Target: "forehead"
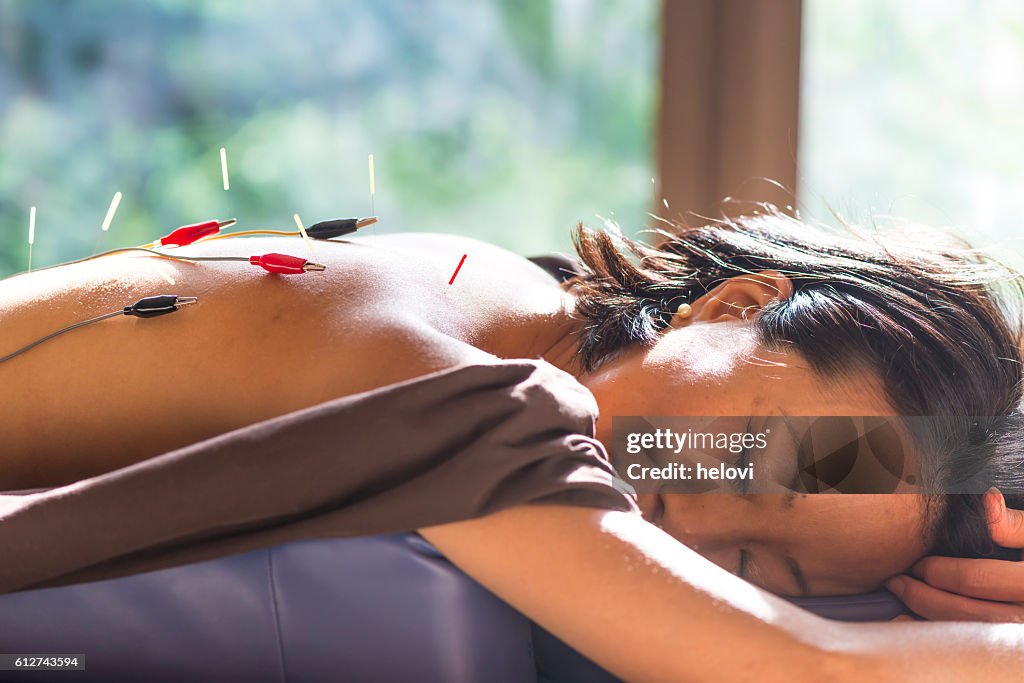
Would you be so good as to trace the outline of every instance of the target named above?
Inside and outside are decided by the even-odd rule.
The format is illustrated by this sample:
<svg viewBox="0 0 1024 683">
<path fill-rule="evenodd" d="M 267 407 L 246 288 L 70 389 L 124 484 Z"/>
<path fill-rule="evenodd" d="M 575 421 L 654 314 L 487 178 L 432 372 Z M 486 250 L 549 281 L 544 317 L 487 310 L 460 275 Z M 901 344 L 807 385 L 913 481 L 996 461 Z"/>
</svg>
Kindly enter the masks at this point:
<svg viewBox="0 0 1024 683">
<path fill-rule="evenodd" d="M 703 325 L 710 330 L 697 336 L 688 327 L 664 335 L 653 348 L 638 350 L 623 367 L 628 387 L 646 396 L 661 408 L 648 414 L 698 414 L 692 411 L 698 405 L 703 415 L 769 414 L 779 408 L 791 415 L 888 415 L 894 412 L 886 399 L 884 386 L 877 374 L 869 369 L 854 369 L 829 377 L 821 375 L 795 350 L 786 347 L 768 348 L 756 343 L 750 328 L 731 323 Z"/>
</svg>

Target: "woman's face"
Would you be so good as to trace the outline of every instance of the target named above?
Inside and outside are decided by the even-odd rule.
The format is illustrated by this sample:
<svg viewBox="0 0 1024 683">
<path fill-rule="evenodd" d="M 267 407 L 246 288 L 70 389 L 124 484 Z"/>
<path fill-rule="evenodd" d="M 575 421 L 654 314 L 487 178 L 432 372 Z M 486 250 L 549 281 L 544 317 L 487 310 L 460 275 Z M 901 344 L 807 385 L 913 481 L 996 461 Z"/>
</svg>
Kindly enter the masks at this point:
<svg viewBox="0 0 1024 683">
<path fill-rule="evenodd" d="M 818 376 L 796 352 L 767 351 L 758 344 L 750 315 L 772 298 L 788 295 L 788 282 L 768 275 L 731 279 L 694 303 L 689 317 L 677 317 L 653 348 L 631 350 L 580 380 L 595 394 L 600 412 L 596 437 L 611 445 L 611 416 L 651 416 L 892 415 L 877 382 L 867 375 L 831 382 Z M 644 516 L 718 565 L 781 595 L 814 595 L 855 593 L 876 588 L 888 577 L 901 572 L 926 553 L 923 528 L 924 513 L 921 497 L 914 494 L 843 495 L 837 494 L 641 494 L 637 497 Z"/>
</svg>

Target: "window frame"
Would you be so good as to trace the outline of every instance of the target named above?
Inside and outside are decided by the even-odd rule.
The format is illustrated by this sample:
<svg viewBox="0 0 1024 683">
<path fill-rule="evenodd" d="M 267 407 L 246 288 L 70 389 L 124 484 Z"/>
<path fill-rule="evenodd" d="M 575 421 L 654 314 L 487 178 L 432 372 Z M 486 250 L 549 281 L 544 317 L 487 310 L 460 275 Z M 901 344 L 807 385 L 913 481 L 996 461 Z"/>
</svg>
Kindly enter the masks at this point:
<svg viewBox="0 0 1024 683">
<path fill-rule="evenodd" d="M 655 158 L 659 181 L 655 214 L 667 219 L 689 218 L 683 214 L 710 216 L 731 215 L 751 210 L 749 202 L 771 202 L 784 210 L 797 204 L 797 159 L 799 120 L 802 0 L 777 0 L 753 2 L 749 0 L 663 0 L 661 16 L 660 100 L 657 109 Z M 722 203 L 727 196 L 740 201 Z"/>
</svg>

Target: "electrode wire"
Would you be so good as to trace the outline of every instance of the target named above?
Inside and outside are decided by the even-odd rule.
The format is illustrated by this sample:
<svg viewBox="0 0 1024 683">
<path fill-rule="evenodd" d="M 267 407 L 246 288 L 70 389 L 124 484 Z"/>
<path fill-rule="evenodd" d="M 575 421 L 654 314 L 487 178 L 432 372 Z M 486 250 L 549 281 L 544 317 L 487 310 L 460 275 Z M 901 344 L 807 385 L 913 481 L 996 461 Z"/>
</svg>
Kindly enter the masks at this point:
<svg viewBox="0 0 1024 683">
<path fill-rule="evenodd" d="M 67 332 L 110 318 L 125 314 L 121 309 L 70 325 L 62 329 L 47 335 L 7 355 L 0 358 L 0 363 L 5 362 L 28 351 L 45 342 Z"/>
<path fill-rule="evenodd" d="M 270 236 L 301 237 L 301 233 L 296 230 L 292 231 L 265 229 L 253 229 L 247 230 L 224 233 L 204 237 L 196 242 L 195 244 L 234 237 L 257 236 Z M 353 231 L 372 225 L 378 222 L 378 218 L 374 216 L 363 218 L 355 219 Z M 319 238 L 314 235 L 310 235 L 311 238 L 320 241 L 330 241 L 329 239 Z M 310 228 L 306 228 L 307 234 L 315 229 L 320 224 L 316 224 Z"/>
<path fill-rule="evenodd" d="M 63 266 L 77 264 L 115 254 L 135 251 L 139 251 L 170 260 L 181 261 L 250 261 L 249 257 L 211 256 L 180 256 L 152 249 L 160 242 L 157 240 L 144 246 L 123 247 L 112 249 L 70 261 L 33 269 L 37 272 Z M 361 218 L 339 219 L 318 223 L 306 230 L 307 234 L 319 231 L 322 236 L 312 235 L 310 237 L 319 241 L 331 241 L 331 237 L 344 236 L 367 226 L 375 224 L 379 219 L 375 216 Z M 269 230 L 258 229 L 208 235 L 197 240 L 194 244 L 233 237 L 264 235 L 290 237 L 303 236 L 297 231 Z M 30 213 L 29 270 L 11 275 L 13 277 L 32 272 L 31 263 L 31 251 L 35 235 L 35 206 Z M 222 223 L 234 222 L 234 219 Z M 166 248 L 175 248 L 174 244 Z"/>
<path fill-rule="evenodd" d="M 97 254 L 63 263 L 38 268 L 32 272 L 37 272 L 68 265 L 72 265 L 119 253 L 139 251 L 176 261 L 249 261 L 249 257 L 216 256 L 218 257 L 188 256 L 178 256 L 146 247 L 121 247 L 102 252 Z"/>
<path fill-rule="evenodd" d="M 159 317 L 180 310 L 180 306 L 198 303 L 198 297 L 194 296 L 164 295 L 156 295 L 142 298 L 134 303 L 117 310 L 75 323 L 48 334 L 0 358 L 0 363 L 8 361 L 56 337 L 77 329 L 111 318 L 122 315 L 143 318 Z"/>
<path fill-rule="evenodd" d="M 208 236 L 200 239 L 195 243 L 199 243 L 234 237 L 256 235 L 289 236 L 289 237 L 300 236 L 297 231 L 291 231 L 263 229 L 253 229 L 251 230 L 239 231 Z"/>
</svg>

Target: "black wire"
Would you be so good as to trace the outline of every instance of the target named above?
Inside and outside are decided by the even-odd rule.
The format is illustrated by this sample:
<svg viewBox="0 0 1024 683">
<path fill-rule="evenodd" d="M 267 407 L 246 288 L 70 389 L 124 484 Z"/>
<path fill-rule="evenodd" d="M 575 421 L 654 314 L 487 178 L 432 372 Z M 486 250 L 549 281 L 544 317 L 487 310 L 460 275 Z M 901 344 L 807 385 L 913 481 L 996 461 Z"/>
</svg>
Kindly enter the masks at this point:
<svg viewBox="0 0 1024 683">
<path fill-rule="evenodd" d="M 199 299 L 192 296 L 183 297 L 176 295 L 157 295 L 142 298 L 134 303 L 121 309 L 79 322 L 73 324 L 42 337 L 19 349 L 0 358 L 0 363 L 10 360 L 53 338 L 76 329 L 120 315 L 124 315 L 143 318 L 157 317 L 177 311 L 179 306 L 194 303 Z"/>
<path fill-rule="evenodd" d="M 57 336 L 81 327 L 113 317 L 124 314 L 123 310 L 119 310 L 79 322 L 47 335 L 7 355 L 0 358 L 0 363 L 8 361 Z"/>
</svg>

